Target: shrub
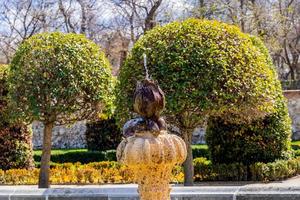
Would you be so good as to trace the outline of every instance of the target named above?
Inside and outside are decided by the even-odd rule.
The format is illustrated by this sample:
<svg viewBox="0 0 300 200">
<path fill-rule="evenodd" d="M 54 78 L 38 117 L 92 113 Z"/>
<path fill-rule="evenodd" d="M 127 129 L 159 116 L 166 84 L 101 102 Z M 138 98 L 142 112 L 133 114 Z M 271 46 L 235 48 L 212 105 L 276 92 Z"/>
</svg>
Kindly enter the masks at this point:
<svg viewBox="0 0 300 200">
<path fill-rule="evenodd" d="M 205 158 L 198 158 L 194 159 L 194 166 L 195 172 L 194 170 L 195 175 L 194 177 L 195 181 L 242 181 L 247 180 L 247 167 L 244 165 L 240 163 L 220 164 L 213 165 L 211 161 L 210 161 Z"/>
<path fill-rule="evenodd" d="M 300 158 L 296 158 L 288 160 L 278 160 L 274 162 L 266 163 L 258 162 L 251 165 L 249 167 L 241 163 L 219 164 L 213 164 L 205 158 L 198 158 L 194 159 L 195 181 L 268 181 L 283 180 L 283 179 L 298 175 L 300 174 Z M 250 170 L 247 169 L 250 168 Z"/>
<path fill-rule="evenodd" d="M 252 180 L 257 181 L 273 181 L 280 180 L 294 176 L 300 174 L 300 158 L 293 158 L 295 159 L 285 160 L 280 160 L 270 163 L 263 163 L 259 162 L 254 164 L 250 166 L 252 176 Z"/>
<path fill-rule="evenodd" d="M 200 157 L 199 158 L 195 158 L 193 161 L 194 169 L 194 180 L 197 181 L 201 181 L 210 179 L 213 173 L 213 171 L 211 161 L 207 160 L 206 158 Z"/>
<path fill-rule="evenodd" d="M 78 120 L 88 120 L 94 118 L 101 112 L 110 113 L 112 110 L 113 91 L 114 81 L 109 63 L 104 54 L 96 44 L 89 40 L 83 35 L 54 32 L 37 34 L 24 41 L 18 48 L 12 60 L 9 78 L 9 95 L 12 103 L 17 109 L 17 117 L 21 116 L 29 122 L 36 120 L 43 122 L 45 126 L 44 130 L 43 151 L 41 162 L 41 166 L 39 187 L 49 187 L 49 166 L 51 150 L 51 145 L 52 129 L 55 123 L 59 123 L 63 124 Z"/>
<path fill-rule="evenodd" d="M 182 22 L 174 22 L 162 27 L 157 27 L 148 32 L 135 43 L 130 55 L 126 60 L 120 71 L 116 102 L 118 118 L 122 124 L 132 116 L 133 95 L 136 82 L 146 77 L 143 65 L 143 54 L 147 54 L 147 62 L 150 76 L 157 81 L 166 95 L 166 108 L 164 112 L 168 121 L 179 127 L 187 145 L 188 157 L 184 164 L 190 184 L 192 176 L 192 152 L 190 145 L 192 130 L 199 125 L 202 125 L 203 119 L 210 115 L 225 117 L 232 121 L 246 121 L 274 111 L 273 103 L 276 98 L 275 93 L 277 81 L 275 71 L 270 68 L 265 54 L 254 45 L 250 36 L 241 32 L 237 27 L 214 21 L 190 19 Z"/>
<path fill-rule="evenodd" d="M 79 162 L 83 164 L 92 163 L 90 162 L 110 161 L 116 161 L 116 150 L 110 150 L 106 151 L 86 151 L 88 152 L 80 151 L 76 151 L 64 153 L 54 154 L 51 155 L 51 162 L 54 163 L 74 163 Z M 41 159 L 41 155 L 37 154 L 34 157 L 35 162 L 39 163 Z"/>
<path fill-rule="evenodd" d="M 291 121 L 289 117 L 285 98 L 283 96 L 280 82 L 274 77 L 273 89 L 274 87 L 273 94 L 276 98 L 274 102 L 274 112 L 268 114 L 260 119 L 254 120 L 247 122 L 234 121 L 230 122 L 227 117 L 219 117 L 211 116 L 208 120 L 208 125 L 206 131 L 206 141 L 209 148 L 211 159 L 213 163 L 229 163 L 240 162 L 246 165 L 252 164 L 256 162 L 272 162 L 278 159 L 288 158 L 290 153 Z M 267 66 L 272 72 L 272 74 L 276 74 L 270 57 L 266 48 L 260 40 L 254 37 L 251 37 L 254 47 L 263 54 L 265 55 Z"/>
<path fill-rule="evenodd" d="M 204 157 L 208 159 L 209 159 L 209 152 L 207 148 L 208 147 L 202 147 L 202 145 L 199 147 L 195 145 L 196 146 L 192 146 L 192 152 L 193 158 Z"/>
<path fill-rule="evenodd" d="M 209 119 L 206 135 L 206 139 L 210 154 L 211 159 L 213 163 L 225 163 L 227 164 L 236 162 L 240 162 L 246 165 L 252 164 L 256 162 L 272 162 L 278 159 L 288 158 L 290 153 L 289 140 L 291 132 L 290 124 L 290 120 L 285 106 L 283 105 L 278 111 L 278 112 L 268 116 L 261 120 L 257 120 L 250 123 L 241 124 L 229 123 L 218 117 Z"/>
<path fill-rule="evenodd" d="M 111 149 L 116 149 L 121 140 L 122 136 L 120 129 L 117 125 L 116 122 L 115 118 L 110 118 L 108 119 L 104 119 L 93 122 L 87 123 L 86 137 L 87 147 L 90 150 L 103 151 Z"/>
<path fill-rule="evenodd" d="M 294 157 L 300 157 L 300 149 L 296 150 L 294 152 Z"/>
<path fill-rule="evenodd" d="M 0 168 L 5 170 L 15 168 L 29 168 L 33 166 L 32 147 L 31 141 L 32 139 L 32 134 L 27 126 L 22 123 L 17 123 L 13 124 L 9 122 L 8 114 L 7 101 L 7 95 L 8 91 L 7 80 L 8 66 L 4 65 L 0 65 L 0 153 Z"/>
</svg>

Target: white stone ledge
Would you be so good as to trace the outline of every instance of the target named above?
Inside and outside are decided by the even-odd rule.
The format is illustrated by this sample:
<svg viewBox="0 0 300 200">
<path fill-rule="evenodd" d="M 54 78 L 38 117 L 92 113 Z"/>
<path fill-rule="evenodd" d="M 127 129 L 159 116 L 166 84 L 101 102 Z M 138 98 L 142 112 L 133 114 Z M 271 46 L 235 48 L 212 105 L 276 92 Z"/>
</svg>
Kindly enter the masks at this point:
<svg viewBox="0 0 300 200">
<path fill-rule="evenodd" d="M 0 200 L 138 200 L 137 186 L 132 184 L 128 185 L 113 185 L 91 186 L 53 186 L 53 188 L 47 189 L 38 189 L 37 186 L 0 186 Z M 258 199 L 267 200 L 300 200 L 300 182 L 296 184 L 259 184 L 239 186 L 196 186 L 192 187 L 172 186 L 172 190 L 171 194 L 172 200 L 229 200 L 260 200 Z"/>
</svg>

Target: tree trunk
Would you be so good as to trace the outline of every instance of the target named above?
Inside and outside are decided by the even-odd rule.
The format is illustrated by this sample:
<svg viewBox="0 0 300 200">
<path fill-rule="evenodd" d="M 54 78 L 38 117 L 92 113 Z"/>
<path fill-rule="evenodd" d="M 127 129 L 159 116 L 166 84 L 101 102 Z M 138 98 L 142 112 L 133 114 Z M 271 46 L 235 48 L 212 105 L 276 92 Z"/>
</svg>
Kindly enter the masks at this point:
<svg viewBox="0 0 300 200">
<path fill-rule="evenodd" d="M 290 66 L 290 71 L 291 79 L 294 80 L 296 79 L 295 74 L 295 72 L 293 68 L 291 67 Z"/>
<path fill-rule="evenodd" d="M 51 149 L 52 127 L 53 129 L 54 123 L 55 122 L 46 122 L 45 125 L 43 139 L 43 147 L 42 151 L 41 164 L 39 178 L 39 188 L 49 188 L 50 185 L 49 180 L 50 165 Z"/>
<path fill-rule="evenodd" d="M 187 186 L 192 186 L 193 184 L 194 169 L 193 164 L 193 158 L 191 145 L 192 137 L 192 130 L 186 130 L 182 129 L 182 132 L 183 138 L 185 142 L 187 149 L 187 157 L 184 163 L 183 162 L 184 170 L 184 185 Z"/>
</svg>

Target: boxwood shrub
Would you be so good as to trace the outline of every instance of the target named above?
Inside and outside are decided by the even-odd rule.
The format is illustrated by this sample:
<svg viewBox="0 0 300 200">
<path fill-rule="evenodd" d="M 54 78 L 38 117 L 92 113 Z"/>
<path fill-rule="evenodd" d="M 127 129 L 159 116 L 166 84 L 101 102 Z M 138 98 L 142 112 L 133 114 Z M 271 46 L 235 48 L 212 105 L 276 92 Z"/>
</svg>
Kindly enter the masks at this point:
<svg viewBox="0 0 300 200">
<path fill-rule="evenodd" d="M 65 153 L 52 154 L 51 157 L 51 162 L 54 163 L 74 163 L 79 162 L 83 164 L 91 163 L 92 162 L 111 161 L 116 161 L 116 150 L 108 150 L 106 151 L 73 151 Z M 40 166 L 41 156 L 40 154 L 36 154 L 36 155 L 33 156 L 38 168 Z"/>
<path fill-rule="evenodd" d="M 237 162 L 228 164 L 214 164 L 209 160 L 205 158 L 198 158 L 194 159 L 195 181 L 274 181 L 281 180 L 295 176 L 300 174 L 300 157 L 287 160 L 277 160 L 273 162 L 265 163 L 260 162 L 254 163 L 249 166 Z"/>
</svg>

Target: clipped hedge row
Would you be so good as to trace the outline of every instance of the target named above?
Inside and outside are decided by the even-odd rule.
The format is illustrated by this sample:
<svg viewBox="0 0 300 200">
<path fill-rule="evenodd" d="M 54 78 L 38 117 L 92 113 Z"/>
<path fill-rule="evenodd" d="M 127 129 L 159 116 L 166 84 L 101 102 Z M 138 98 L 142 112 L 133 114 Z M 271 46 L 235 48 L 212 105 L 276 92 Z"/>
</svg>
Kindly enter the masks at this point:
<svg viewBox="0 0 300 200">
<path fill-rule="evenodd" d="M 110 150 L 106 151 L 92 151 L 82 152 L 78 151 L 70 152 L 62 154 L 57 154 L 51 155 L 51 162 L 56 163 L 74 163 L 79 162 L 83 164 L 91 163 L 92 162 L 111 161 L 116 161 L 116 150 Z M 34 158 L 35 162 L 39 163 L 41 160 L 41 155 L 34 155 Z"/>
<path fill-rule="evenodd" d="M 288 160 L 278 160 L 274 162 L 266 163 L 257 162 L 249 166 L 249 167 L 241 163 L 222 164 L 218 164 L 214 165 L 210 161 L 205 158 L 200 158 L 194 159 L 194 175 L 195 181 L 273 181 L 282 180 L 290 177 L 295 176 L 300 174 L 300 157 Z"/>
<path fill-rule="evenodd" d="M 86 151 L 88 152 L 81 151 L 77 151 L 60 154 L 52 154 L 51 157 L 51 162 L 54 163 L 74 163 L 79 162 L 83 164 L 91 163 L 92 162 L 111 161 L 115 161 L 117 160 L 116 155 L 116 150 L 109 150 L 105 151 Z M 194 148 L 193 146 L 193 157 L 195 158 L 202 157 L 209 158 L 209 153 L 207 148 L 199 147 L 195 146 Z M 41 159 L 41 154 L 35 154 L 34 157 L 34 162 L 39 163 Z"/>
</svg>

